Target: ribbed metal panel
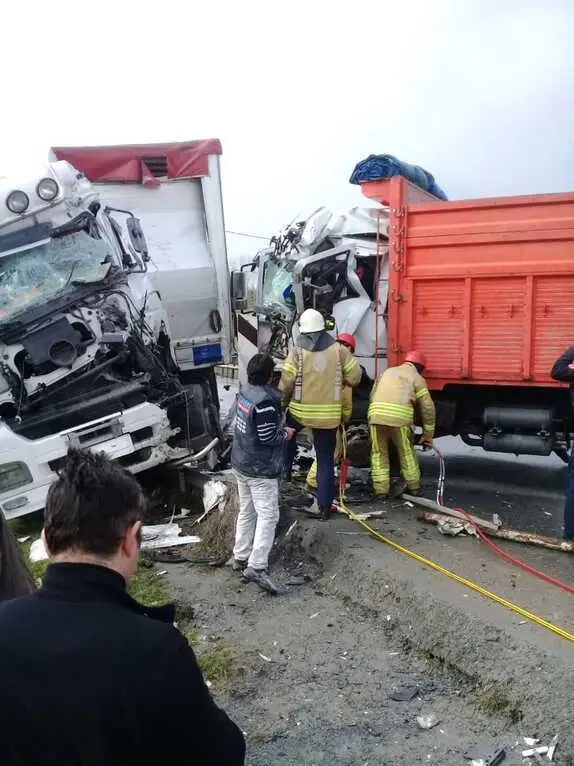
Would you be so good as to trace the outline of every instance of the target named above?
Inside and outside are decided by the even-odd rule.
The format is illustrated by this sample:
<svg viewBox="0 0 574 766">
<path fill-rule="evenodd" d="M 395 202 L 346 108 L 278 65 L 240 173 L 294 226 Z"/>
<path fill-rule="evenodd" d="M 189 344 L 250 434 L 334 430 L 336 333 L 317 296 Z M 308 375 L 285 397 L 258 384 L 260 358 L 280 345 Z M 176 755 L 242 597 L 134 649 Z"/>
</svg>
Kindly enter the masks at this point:
<svg viewBox="0 0 574 766">
<path fill-rule="evenodd" d="M 472 281 L 471 322 L 471 373 L 473 377 L 483 380 L 522 380 L 522 353 L 525 331 L 525 278 L 499 278 L 493 279 L 478 279 Z"/>
<path fill-rule="evenodd" d="M 414 306 L 412 346 L 422 351 L 429 360 L 428 373 L 434 376 L 443 375 L 459 377 L 461 373 L 463 338 L 463 323 L 462 319 L 464 287 L 464 280 L 421 280 L 412 283 Z"/>
<path fill-rule="evenodd" d="M 550 371 L 555 361 L 566 349 L 570 345 L 574 345 L 574 277 L 535 277 L 534 287 L 533 370 L 536 378 L 550 380 Z"/>
</svg>

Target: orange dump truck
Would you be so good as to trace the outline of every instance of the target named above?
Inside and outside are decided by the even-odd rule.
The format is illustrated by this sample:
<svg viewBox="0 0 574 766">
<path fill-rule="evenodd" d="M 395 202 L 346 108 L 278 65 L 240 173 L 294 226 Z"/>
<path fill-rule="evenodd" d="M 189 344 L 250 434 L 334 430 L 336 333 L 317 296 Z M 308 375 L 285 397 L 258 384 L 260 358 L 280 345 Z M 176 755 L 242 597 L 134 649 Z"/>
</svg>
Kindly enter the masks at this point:
<svg viewBox="0 0 574 766">
<path fill-rule="evenodd" d="M 388 180 L 362 183 L 363 195 L 389 208 L 388 231 L 388 286 L 386 310 L 375 318 L 386 325 L 388 365 L 401 363 L 408 348 L 419 348 L 427 357 L 425 376 L 437 405 L 437 435 L 459 434 L 465 442 L 492 451 L 521 454 L 548 455 L 553 451 L 564 457 L 573 431 L 569 388 L 552 381 L 550 371 L 554 362 L 574 341 L 574 194 L 556 194 L 441 202 L 399 176 Z"/>
</svg>

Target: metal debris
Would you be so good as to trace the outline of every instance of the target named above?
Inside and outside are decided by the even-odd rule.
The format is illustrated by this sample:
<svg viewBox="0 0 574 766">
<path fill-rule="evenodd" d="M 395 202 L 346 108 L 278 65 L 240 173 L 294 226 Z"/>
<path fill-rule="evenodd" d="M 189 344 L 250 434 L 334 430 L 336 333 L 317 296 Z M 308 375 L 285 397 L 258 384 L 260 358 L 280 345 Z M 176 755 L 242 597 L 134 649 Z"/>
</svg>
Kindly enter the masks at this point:
<svg viewBox="0 0 574 766">
<path fill-rule="evenodd" d="M 300 586 L 306 584 L 310 579 L 305 576 L 292 576 L 287 580 L 286 585 L 289 586 Z"/>
<path fill-rule="evenodd" d="M 437 529 L 442 535 L 449 536 L 456 536 L 463 533 L 472 536 L 478 536 L 472 525 L 461 522 L 448 519 L 442 519 L 437 522 Z"/>
<path fill-rule="evenodd" d="M 538 746 L 524 750 L 521 752 L 522 757 L 527 758 L 532 757 L 536 755 L 544 755 L 548 753 L 549 748 L 546 744 L 541 746 Z"/>
<path fill-rule="evenodd" d="M 547 759 L 552 762 L 558 743 L 559 738 L 558 734 L 556 734 L 551 741 L 548 748 Z"/>
<path fill-rule="evenodd" d="M 419 694 L 419 685 L 411 684 L 395 686 L 390 695 L 390 698 L 395 701 L 402 702 L 402 701 L 406 702 L 410 701 Z"/>
<path fill-rule="evenodd" d="M 297 520 L 295 520 L 289 527 L 285 534 L 285 539 L 289 537 L 296 526 L 297 524 Z"/>
<path fill-rule="evenodd" d="M 424 730 L 429 730 L 433 728 L 440 723 L 440 719 L 433 713 L 425 715 L 420 715 L 416 717 L 416 721 L 419 727 Z"/>
</svg>

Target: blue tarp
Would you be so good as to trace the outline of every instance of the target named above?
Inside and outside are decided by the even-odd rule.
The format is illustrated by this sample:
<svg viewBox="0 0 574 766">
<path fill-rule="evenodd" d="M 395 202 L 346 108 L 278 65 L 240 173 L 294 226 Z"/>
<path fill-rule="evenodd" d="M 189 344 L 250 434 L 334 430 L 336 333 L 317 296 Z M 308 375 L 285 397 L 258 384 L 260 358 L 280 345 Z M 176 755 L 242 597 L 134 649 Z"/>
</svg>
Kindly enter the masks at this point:
<svg viewBox="0 0 574 766">
<path fill-rule="evenodd" d="M 390 178 L 399 175 L 442 200 L 447 200 L 447 196 L 436 183 L 433 175 L 419 166 L 407 164 L 390 155 L 371 155 L 356 165 L 350 178 L 350 183 L 359 184 L 363 182 Z"/>
</svg>

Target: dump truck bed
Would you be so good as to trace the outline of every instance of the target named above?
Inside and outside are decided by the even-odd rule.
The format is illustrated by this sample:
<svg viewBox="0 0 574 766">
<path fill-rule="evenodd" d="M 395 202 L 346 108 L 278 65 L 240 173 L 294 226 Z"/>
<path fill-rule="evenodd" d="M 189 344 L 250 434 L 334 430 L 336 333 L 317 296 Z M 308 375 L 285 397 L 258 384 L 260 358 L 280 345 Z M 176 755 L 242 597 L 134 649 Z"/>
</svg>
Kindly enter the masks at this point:
<svg viewBox="0 0 574 766">
<path fill-rule="evenodd" d="M 556 194 L 441 202 L 401 178 L 363 183 L 364 195 L 390 207 L 389 248 L 388 356 L 390 365 L 401 363 L 408 348 L 418 348 L 427 355 L 428 367 L 424 374 L 434 391 L 450 384 L 555 386 L 549 374 L 555 359 L 574 342 L 574 194 Z"/>
</svg>

